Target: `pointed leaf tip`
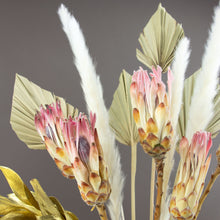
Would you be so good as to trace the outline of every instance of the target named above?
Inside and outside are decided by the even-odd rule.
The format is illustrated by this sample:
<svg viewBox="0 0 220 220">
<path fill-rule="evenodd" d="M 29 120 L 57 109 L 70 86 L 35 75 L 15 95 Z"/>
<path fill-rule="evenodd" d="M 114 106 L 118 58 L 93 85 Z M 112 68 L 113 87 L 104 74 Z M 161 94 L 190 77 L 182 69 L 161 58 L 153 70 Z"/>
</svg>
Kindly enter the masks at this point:
<svg viewBox="0 0 220 220">
<path fill-rule="evenodd" d="M 13 191 L 17 198 L 18 198 L 23 202 L 28 205 L 35 206 L 33 207 L 38 208 L 39 207 L 36 200 L 34 198 L 32 194 L 28 188 L 24 183 L 18 174 L 8 167 L 0 166 L 0 169 L 5 177 L 12 191 Z"/>
</svg>

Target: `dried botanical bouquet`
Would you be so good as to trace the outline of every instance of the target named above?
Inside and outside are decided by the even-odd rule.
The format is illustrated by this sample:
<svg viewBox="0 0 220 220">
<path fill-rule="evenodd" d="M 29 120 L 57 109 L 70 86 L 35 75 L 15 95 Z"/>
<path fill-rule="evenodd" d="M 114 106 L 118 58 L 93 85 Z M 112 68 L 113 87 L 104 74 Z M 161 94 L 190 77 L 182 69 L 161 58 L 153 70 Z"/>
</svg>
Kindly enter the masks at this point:
<svg viewBox="0 0 220 220">
<path fill-rule="evenodd" d="M 81 112 L 61 98 L 48 91 L 41 88 L 21 75 L 16 74 L 11 114 L 11 125 L 18 137 L 31 149 L 46 149 L 61 172 L 63 176 L 74 181 L 78 186 L 82 199 L 92 210 L 97 209 L 100 219 L 124 220 L 123 197 L 124 175 L 121 168 L 120 156 L 115 139 L 122 144 L 131 146 L 131 219 L 136 220 L 135 205 L 135 180 L 138 142 L 142 146 L 147 158 L 152 157 L 151 177 L 150 204 L 149 220 L 193 220 L 197 219 L 203 204 L 220 172 L 220 147 L 216 152 L 217 161 L 216 168 L 210 179 L 205 181 L 213 153 L 212 139 L 216 137 L 220 129 L 220 94 L 218 82 L 218 75 L 220 64 L 220 5 L 215 8 L 213 22 L 206 45 L 200 69 L 185 80 L 185 74 L 190 55 L 189 40 L 185 37 L 182 26 L 159 4 L 158 8 L 145 27 L 139 38 L 141 49 L 136 51 L 137 59 L 150 70 L 145 70 L 141 67 L 134 71 L 132 76 L 123 69 L 119 79 L 119 85 L 115 92 L 109 111 L 104 104 L 102 86 L 78 23 L 63 4 L 59 7 L 58 13 L 65 32 L 70 44 L 74 57 L 74 62 L 81 78 L 81 83 L 87 107 L 87 114 Z M 78 219 L 72 212 L 65 210 L 55 197 L 49 197 L 36 179 L 30 181 L 34 191 L 30 191 L 17 173 L 9 168 L 1 165 L 0 169 L 8 182 L 12 192 L 8 197 L 0 196 L 0 219 L 37 219 L 41 220 L 52 219 L 68 220 L 73 219 Z M 179 162 L 174 183 L 170 181 L 170 176 L 173 169 L 175 151 L 179 156 Z M 165 84 L 163 78 L 168 78 Z"/>
</svg>

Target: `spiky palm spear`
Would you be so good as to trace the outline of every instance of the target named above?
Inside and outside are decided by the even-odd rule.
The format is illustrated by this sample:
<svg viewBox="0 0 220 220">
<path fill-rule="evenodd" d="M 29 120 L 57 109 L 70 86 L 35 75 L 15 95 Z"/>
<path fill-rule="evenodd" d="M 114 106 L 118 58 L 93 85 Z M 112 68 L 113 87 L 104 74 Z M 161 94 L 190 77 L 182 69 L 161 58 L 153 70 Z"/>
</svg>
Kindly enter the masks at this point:
<svg viewBox="0 0 220 220">
<path fill-rule="evenodd" d="M 99 142 L 98 135 L 95 126 L 96 117 L 95 114 L 90 113 L 90 123 L 85 114 L 80 113 L 78 117 L 65 119 L 63 116 L 59 102 L 57 100 L 56 104 L 47 105 L 45 109 L 42 105 L 35 117 L 35 124 L 38 131 L 44 142 L 49 153 L 54 160 L 58 168 L 62 171 L 63 175 L 70 179 L 75 178 L 77 182 L 82 198 L 88 205 L 95 206 L 102 205 L 109 197 L 111 189 L 108 179 L 108 171 L 103 156 L 102 148 Z"/>
</svg>

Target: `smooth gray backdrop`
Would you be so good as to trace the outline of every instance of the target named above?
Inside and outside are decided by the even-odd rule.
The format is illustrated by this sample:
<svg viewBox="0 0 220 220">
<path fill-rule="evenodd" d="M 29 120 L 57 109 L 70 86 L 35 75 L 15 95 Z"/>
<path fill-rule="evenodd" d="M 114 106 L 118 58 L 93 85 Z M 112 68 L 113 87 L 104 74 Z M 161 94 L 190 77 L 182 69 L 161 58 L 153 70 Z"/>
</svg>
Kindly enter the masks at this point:
<svg viewBox="0 0 220 220">
<path fill-rule="evenodd" d="M 26 183 L 30 186 L 29 181 L 33 178 L 37 178 L 47 193 L 56 196 L 67 210 L 73 211 L 81 220 L 92 219 L 98 219 L 96 211 L 91 212 L 89 207 L 81 200 L 75 181 L 69 180 L 63 177 L 46 151 L 36 151 L 28 149 L 16 136 L 9 123 L 12 96 L 15 73 L 20 73 L 43 88 L 53 91 L 57 95 L 64 97 L 68 102 L 77 107 L 82 111 L 86 110 L 78 74 L 73 64 L 72 54 L 67 40 L 62 30 L 57 14 L 57 10 L 61 3 L 64 3 L 79 21 L 85 35 L 92 56 L 97 64 L 97 70 L 104 88 L 105 105 L 110 106 L 114 92 L 117 87 L 120 73 L 125 68 L 130 74 L 141 65 L 136 58 L 136 48 L 139 47 L 138 40 L 139 34 L 151 16 L 157 8 L 159 1 L 141 0 L 134 1 L 98 0 L 23 0 L 16 1 L 10 0 L 0 0 L 0 107 L 0 165 L 8 166 L 18 172 Z M 176 0 L 161 1 L 166 9 L 178 22 L 182 23 L 186 36 L 190 38 L 192 51 L 191 59 L 187 72 L 188 76 L 199 68 L 209 27 L 212 20 L 213 8 L 218 4 L 218 0 L 186 0 L 182 1 Z M 137 220 L 149 219 L 149 190 L 151 161 L 149 156 L 144 154 L 142 148 L 138 145 L 138 153 L 136 191 L 136 200 Z M 219 219 L 220 213 L 219 205 L 220 201 L 220 181 L 218 178 L 213 189 L 204 204 L 199 220 L 211 219 L 215 220 Z M 130 150 L 128 146 L 119 145 L 123 169 L 126 179 L 124 194 L 124 208 L 126 220 L 130 219 Z M 207 179 L 214 170 L 215 164 L 215 151 L 219 143 L 219 138 L 217 138 L 211 150 L 213 158 Z M 10 192 L 8 185 L 0 173 L 0 194 L 5 195 Z"/>
</svg>

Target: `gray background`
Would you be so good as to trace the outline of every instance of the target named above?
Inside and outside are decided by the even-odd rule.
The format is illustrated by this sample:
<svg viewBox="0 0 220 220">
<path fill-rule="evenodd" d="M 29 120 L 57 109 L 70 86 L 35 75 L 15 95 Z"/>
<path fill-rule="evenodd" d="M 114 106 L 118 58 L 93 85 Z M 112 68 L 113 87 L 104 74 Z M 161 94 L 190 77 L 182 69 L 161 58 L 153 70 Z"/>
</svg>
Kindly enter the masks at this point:
<svg viewBox="0 0 220 220">
<path fill-rule="evenodd" d="M 105 105 L 110 106 L 113 94 L 118 84 L 119 74 L 123 68 L 131 73 L 141 65 L 136 59 L 135 50 L 138 45 L 138 36 L 150 17 L 157 8 L 159 1 L 140 0 L 136 1 L 122 1 L 74 0 L 70 1 L 50 0 L 21 0 L 17 1 L 7 0 L 0 0 L 0 98 L 1 102 L 0 115 L 0 164 L 11 168 L 18 172 L 28 185 L 30 179 L 37 178 L 47 193 L 56 196 L 67 210 L 71 210 L 81 219 L 98 219 L 96 211 L 92 212 L 81 200 L 75 182 L 64 178 L 62 176 L 47 152 L 30 150 L 16 136 L 12 130 L 9 123 L 12 96 L 15 73 L 17 72 L 44 88 L 52 91 L 57 95 L 64 97 L 67 101 L 77 107 L 82 111 L 86 111 L 78 74 L 72 63 L 72 55 L 66 38 L 62 30 L 56 11 L 62 2 L 66 5 L 79 21 L 85 35 L 92 55 L 97 64 L 97 70 L 104 88 Z M 190 64 L 187 72 L 188 76 L 200 67 L 201 59 L 210 24 L 212 19 L 213 7 L 218 4 L 218 0 L 186 0 L 182 1 L 174 0 L 163 1 L 163 5 L 183 26 L 186 34 L 191 40 L 192 51 Z M 144 154 L 140 146 L 138 146 L 138 152 L 136 192 L 137 220 L 148 219 L 149 207 L 150 157 Z M 213 189 L 205 202 L 204 207 L 199 217 L 200 220 L 211 219 L 218 220 L 220 215 L 219 205 L 220 201 L 220 180 L 218 179 Z M 124 194 L 124 207 L 126 219 L 130 219 L 130 149 L 126 146 L 119 145 L 122 161 L 122 167 L 126 177 L 126 182 Z M 11 191 L 0 173 L 0 194 L 5 195 Z M 212 149 L 213 157 L 212 164 L 209 171 L 208 179 L 215 166 L 215 151 L 219 142 L 216 140 Z"/>
</svg>

